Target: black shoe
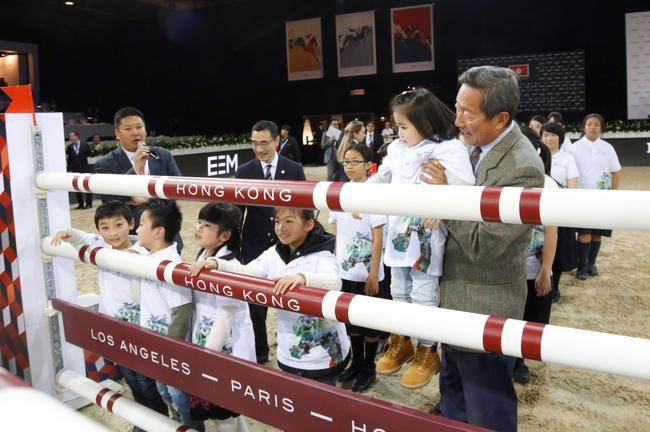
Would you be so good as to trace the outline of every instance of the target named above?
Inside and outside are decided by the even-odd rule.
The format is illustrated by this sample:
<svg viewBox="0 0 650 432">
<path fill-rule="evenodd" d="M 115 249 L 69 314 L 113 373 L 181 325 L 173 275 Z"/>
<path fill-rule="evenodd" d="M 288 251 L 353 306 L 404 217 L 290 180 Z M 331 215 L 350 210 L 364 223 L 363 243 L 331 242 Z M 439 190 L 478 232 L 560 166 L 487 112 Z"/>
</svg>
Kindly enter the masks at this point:
<svg viewBox="0 0 650 432">
<path fill-rule="evenodd" d="M 352 364 L 346 369 L 338 376 L 338 382 L 343 383 L 347 383 L 351 381 L 355 380 L 361 369 L 361 367 L 357 365 Z"/>
<path fill-rule="evenodd" d="M 586 269 L 578 269 L 576 275 L 577 279 L 582 280 L 586 280 L 588 276 L 587 277 L 587 273 Z"/>
<path fill-rule="evenodd" d="M 257 363 L 262 365 L 268 363 L 269 361 L 268 355 L 266 356 L 262 356 L 257 358 Z"/>
<path fill-rule="evenodd" d="M 527 384 L 530 380 L 530 375 L 529 370 L 523 361 L 519 361 L 521 362 L 517 362 L 515 368 L 513 372 L 513 381 L 520 384 Z"/>
<path fill-rule="evenodd" d="M 598 276 L 598 274 L 599 274 L 596 266 L 594 265 L 590 265 L 588 268 L 587 272 L 589 276 Z"/>
<path fill-rule="evenodd" d="M 561 295 L 560 291 L 554 291 L 552 295 L 552 303 L 555 303 L 559 301 L 561 297 Z"/>
<path fill-rule="evenodd" d="M 352 392 L 361 392 L 366 390 L 372 386 L 376 381 L 376 373 L 372 373 L 362 368 L 357 375 L 352 388 Z"/>
<path fill-rule="evenodd" d="M 434 415 L 441 415 L 441 403 L 442 402 L 438 401 L 429 412 Z"/>
<path fill-rule="evenodd" d="M 92 204 L 88 204 L 84 207 L 87 209 L 88 209 L 92 208 Z"/>
<path fill-rule="evenodd" d="M 86 208 L 82 205 L 79 205 L 75 207 L 75 210 L 78 210 Z"/>
</svg>

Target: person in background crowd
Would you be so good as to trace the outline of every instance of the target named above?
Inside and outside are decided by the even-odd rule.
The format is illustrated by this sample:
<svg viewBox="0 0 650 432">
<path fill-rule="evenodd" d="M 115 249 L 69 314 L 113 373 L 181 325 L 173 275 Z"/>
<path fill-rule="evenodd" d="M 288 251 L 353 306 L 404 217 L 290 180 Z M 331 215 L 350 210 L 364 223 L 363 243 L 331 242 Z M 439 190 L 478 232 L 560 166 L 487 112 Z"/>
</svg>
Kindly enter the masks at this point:
<svg viewBox="0 0 650 432">
<path fill-rule="evenodd" d="M 69 133 L 69 139 L 70 143 L 66 149 L 67 170 L 70 172 L 83 173 L 91 173 L 90 166 L 87 158 L 94 155 L 93 148 L 85 142 L 80 141 L 78 132 L 74 131 Z M 92 193 L 88 193 L 76 192 L 76 197 L 78 205 L 75 209 L 87 209 L 92 207 L 92 203 L 93 197 Z M 85 197 L 85 204 L 84 201 L 84 195 Z"/>
<path fill-rule="evenodd" d="M 524 321 L 548 324 L 550 318 L 552 303 L 552 266 L 555 256 L 557 240 L 557 227 L 551 226 L 533 225 L 532 234 L 528 248 L 527 265 L 527 295 L 523 319 Z M 538 153 L 544 165 L 545 175 L 544 188 L 559 188 L 557 182 L 550 176 L 551 168 L 551 155 L 549 149 L 540 142 L 537 132 L 527 127 L 523 127 L 522 132 L 529 140 Z M 530 373 L 523 359 L 516 358 L 513 373 L 513 381 L 522 384 L 527 384 L 530 380 Z"/>
<path fill-rule="evenodd" d="M 328 136 L 329 127 L 323 134 L 321 140 L 321 148 L 324 152 L 323 163 L 326 164 L 327 170 L 327 180 L 331 181 L 335 173 L 338 166 L 338 162 L 336 156 L 336 152 L 341 139 L 342 139 L 343 134 L 339 134 L 338 138 L 331 134 Z M 338 119 L 333 118 L 331 121 L 331 128 L 340 130 L 340 123 Z"/>
<path fill-rule="evenodd" d="M 343 132 L 342 137 L 338 145 L 336 156 L 338 163 L 332 178 L 332 181 L 347 182 L 349 179 L 341 163 L 344 158 L 345 153 L 351 144 L 356 143 L 362 143 L 365 136 L 365 131 L 364 124 L 357 120 L 353 120 L 348 123 Z"/>
<path fill-rule="evenodd" d="M 546 122 L 554 122 L 558 123 L 563 126 L 564 121 L 562 113 L 556 112 L 555 111 L 548 114 Z M 567 148 L 570 146 L 571 142 L 569 138 L 565 135 L 564 141 L 561 144 Z"/>
<path fill-rule="evenodd" d="M 280 133 L 279 154 L 299 164 L 303 163 L 302 162 L 301 153 L 298 143 L 294 137 L 290 136 L 291 128 L 289 125 L 284 124 L 281 127 Z"/>
<path fill-rule="evenodd" d="M 610 190 L 619 188 L 620 184 L 621 166 L 613 146 L 600 138 L 605 126 L 604 118 L 598 114 L 589 114 L 583 120 L 582 125 L 583 137 L 570 146 L 568 151 L 574 157 L 579 171 L 578 188 Z M 582 228 L 578 228 L 578 267 L 576 275 L 579 280 L 586 280 L 588 275 L 597 277 L 598 273 L 596 265 L 596 260 L 600 249 L 602 236 L 611 237 L 612 230 Z"/>
<path fill-rule="evenodd" d="M 539 115 L 535 115 L 530 118 L 528 125 L 528 127 L 535 131 L 539 136 L 541 133 L 540 131 L 542 126 L 546 121 L 546 120 L 543 116 Z"/>
<path fill-rule="evenodd" d="M 565 133 L 561 124 L 556 122 L 544 123 L 541 130 L 542 141 L 549 150 L 552 156 L 551 169 L 551 176 L 561 188 L 576 188 L 579 174 L 577 166 L 573 157 L 562 145 Z M 553 302 L 557 302 L 561 295 L 559 285 L 562 272 L 572 270 L 577 267 L 576 240 L 576 228 L 558 227 L 558 239 L 555 257 L 552 268 L 553 291 L 552 298 Z"/>
<path fill-rule="evenodd" d="M 376 128 L 373 121 L 367 121 L 365 127 L 366 127 L 365 136 L 365 143 L 371 151 L 372 155 L 372 162 L 378 162 L 377 157 L 377 152 L 383 143 L 383 139 L 381 135 Z"/>
<path fill-rule="evenodd" d="M 394 131 L 392 127 L 391 126 L 391 122 L 387 120 L 384 124 L 384 128 L 381 133 L 383 140 L 384 144 L 389 144 L 393 141 L 394 137 Z"/>
</svg>

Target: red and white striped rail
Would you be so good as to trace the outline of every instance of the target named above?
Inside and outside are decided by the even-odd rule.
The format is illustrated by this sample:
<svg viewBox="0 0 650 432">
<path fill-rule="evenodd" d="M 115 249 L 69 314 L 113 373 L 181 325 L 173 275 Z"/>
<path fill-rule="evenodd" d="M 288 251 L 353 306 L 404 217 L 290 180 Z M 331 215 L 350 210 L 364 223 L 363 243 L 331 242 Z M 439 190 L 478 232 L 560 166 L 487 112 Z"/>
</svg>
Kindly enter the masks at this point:
<svg viewBox="0 0 650 432">
<path fill-rule="evenodd" d="M 187 426 L 177 422 L 164 415 L 142 405 L 129 398 L 110 390 L 91 380 L 71 370 L 63 370 L 57 376 L 57 383 L 63 387 L 93 402 L 109 412 L 113 413 L 144 430 L 164 432 L 171 432 L 196 431 Z"/>
<path fill-rule="evenodd" d="M 650 191 L 591 190 L 581 189 L 527 189 L 516 187 L 498 188 L 494 187 L 406 185 L 296 181 L 193 178 L 189 177 L 130 176 L 106 174 L 86 174 L 55 172 L 40 172 L 35 179 L 37 187 L 44 190 L 65 190 L 129 196 L 154 197 L 201 201 L 216 201 L 250 205 L 305 208 L 374 214 L 433 217 L 442 219 L 529 224 L 591 228 L 650 230 Z"/>
<path fill-rule="evenodd" d="M 0 368 L 0 422 L 2 431 L 26 431 L 59 430 L 98 432 L 107 432 L 109 430 L 76 412 L 61 402 L 46 394 L 31 387 L 4 369 Z"/>
<path fill-rule="evenodd" d="M 98 247 L 81 246 L 77 250 L 67 242 L 55 247 L 50 244 L 50 237 L 45 237 L 41 243 L 42 251 L 48 255 L 68 258 L 144 278 L 163 281 L 196 290 L 239 299 L 249 302 L 344 322 L 379 330 L 434 340 L 457 346 L 567 365 L 650 380 L 650 340 L 503 318 L 405 303 L 334 291 L 327 291 L 309 287 L 302 287 L 282 296 L 273 295 L 273 281 L 221 271 L 204 271 L 194 278 L 189 275 L 189 265 Z"/>
</svg>

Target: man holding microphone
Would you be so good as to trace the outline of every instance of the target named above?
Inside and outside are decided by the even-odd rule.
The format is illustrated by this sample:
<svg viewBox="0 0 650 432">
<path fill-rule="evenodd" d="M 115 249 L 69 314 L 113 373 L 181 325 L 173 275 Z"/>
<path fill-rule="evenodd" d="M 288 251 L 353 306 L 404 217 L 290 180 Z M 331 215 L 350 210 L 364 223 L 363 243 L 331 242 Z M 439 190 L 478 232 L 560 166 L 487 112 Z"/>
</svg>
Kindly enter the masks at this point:
<svg viewBox="0 0 650 432">
<path fill-rule="evenodd" d="M 114 119 L 115 134 L 119 142 L 119 146 L 96 162 L 95 172 L 99 174 L 159 175 L 172 176 L 180 176 L 181 174 L 172 155 L 167 149 L 147 146 L 146 141 L 147 134 L 143 115 L 138 109 L 131 107 L 124 107 L 116 112 Z M 141 205 L 148 201 L 145 197 L 130 197 L 110 195 L 101 195 L 102 202 L 113 200 L 125 201 L 130 208 L 135 219 L 135 224 L 132 233 L 137 229 L 142 211 Z M 178 248 L 183 248 L 180 242 Z"/>
</svg>

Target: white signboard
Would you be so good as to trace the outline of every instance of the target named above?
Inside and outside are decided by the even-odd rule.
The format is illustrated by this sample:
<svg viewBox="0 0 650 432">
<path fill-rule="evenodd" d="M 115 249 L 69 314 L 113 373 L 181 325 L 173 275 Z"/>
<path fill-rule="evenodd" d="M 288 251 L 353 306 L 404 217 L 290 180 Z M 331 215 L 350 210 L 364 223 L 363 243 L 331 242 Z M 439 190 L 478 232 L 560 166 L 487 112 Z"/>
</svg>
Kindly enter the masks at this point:
<svg viewBox="0 0 650 432">
<path fill-rule="evenodd" d="M 627 74 L 627 85 L 628 119 L 646 119 L 650 118 L 650 11 L 645 12 L 633 13 L 626 14 L 626 52 Z"/>
</svg>

